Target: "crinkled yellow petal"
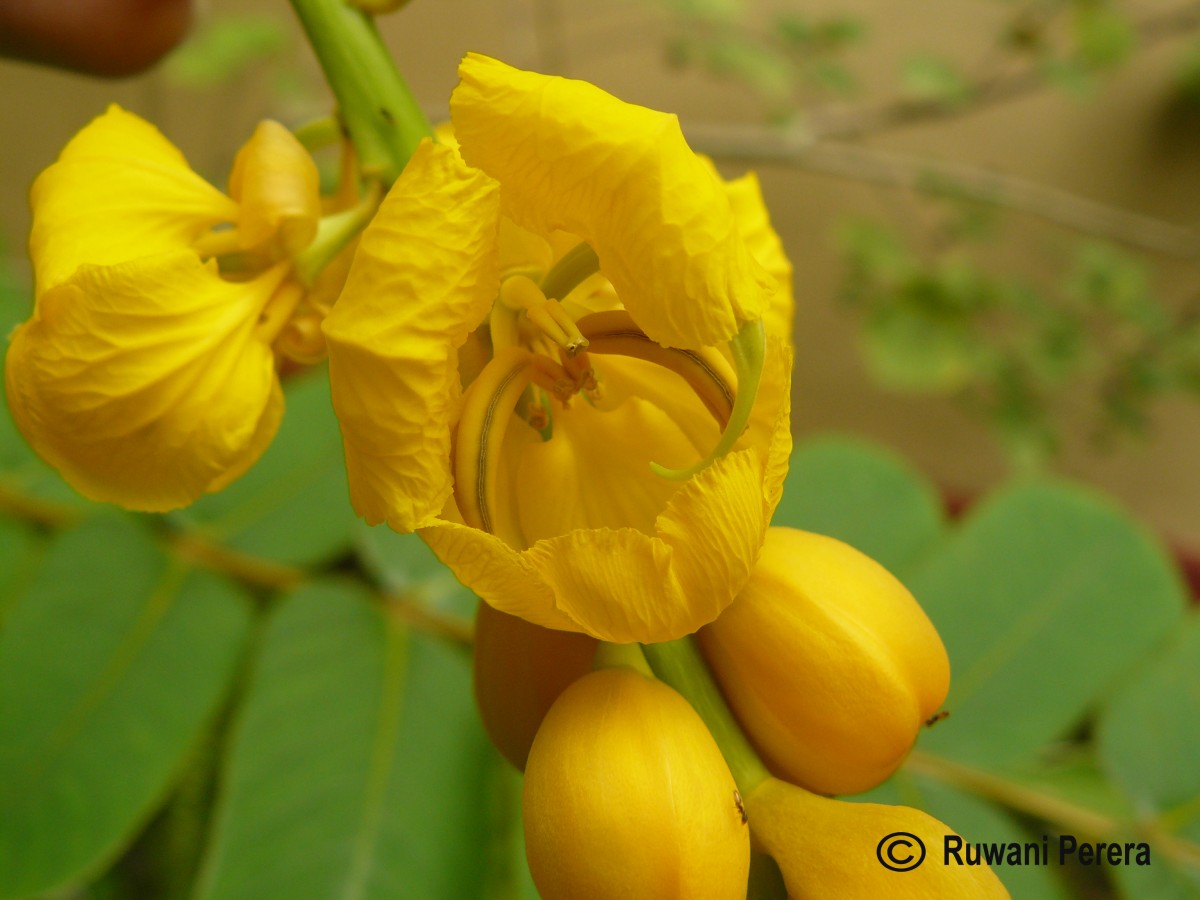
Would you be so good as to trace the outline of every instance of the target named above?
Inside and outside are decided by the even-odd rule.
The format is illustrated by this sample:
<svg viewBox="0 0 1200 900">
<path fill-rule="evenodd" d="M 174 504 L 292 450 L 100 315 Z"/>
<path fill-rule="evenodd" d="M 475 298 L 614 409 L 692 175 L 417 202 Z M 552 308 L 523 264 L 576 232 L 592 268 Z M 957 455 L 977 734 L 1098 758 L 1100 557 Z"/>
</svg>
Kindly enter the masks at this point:
<svg viewBox="0 0 1200 900">
<path fill-rule="evenodd" d="M 528 550 L 518 551 L 494 536 L 459 524 L 438 521 L 421 535 L 463 583 L 495 608 L 545 627 L 583 632 L 613 642 L 670 640 L 689 634 L 716 618 L 748 580 L 782 489 L 790 449 L 789 416 L 790 355 L 778 339 L 772 339 L 754 418 L 735 451 L 684 483 L 673 493 L 649 534 L 634 528 L 581 528 L 534 543 Z"/>
<path fill-rule="evenodd" d="M 283 255 L 291 256 L 304 249 L 315 237 L 321 212 L 319 174 L 313 159 L 291 132 L 279 123 L 267 120 L 260 123 L 251 138 L 237 153 L 229 181 L 229 194 L 241 205 L 237 224 L 239 240 L 244 248 L 251 249 L 272 242 Z"/>
<path fill-rule="evenodd" d="M 460 523 L 436 520 L 431 525 L 420 530 L 420 535 L 443 563 L 451 568 L 459 580 L 496 609 L 548 628 L 571 631 L 583 631 L 572 620 L 557 610 L 553 590 L 525 554 L 511 547 L 498 537 Z"/>
<path fill-rule="evenodd" d="M 721 182 L 687 145 L 675 117 L 622 102 L 590 84 L 517 70 L 479 54 L 468 54 L 459 67 L 460 81 L 451 98 L 451 114 L 464 159 L 502 182 L 504 209 L 523 227 L 543 234 L 559 228 L 585 239 L 598 254 L 602 270 L 644 332 L 661 345 L 697 349 L 722 343 L 733 336 L 742 322 L 763 316 L 772 282 L 744 244 Z"/>
<path fill-rule="evenodd" d="M 450 464 L 451 430 L 461 396 L 456 351 L 486 316 L 499 287 L 495 249 L 499 201 L 497 185 L 483 173 L 465 166 L 451 148 L 426 141 L 418 149 L 362 237 L 343 292 L 323 326 L 329 349 L 332 399 L 342 427 L 352 503 L 370 525 L 385 521 L 397 530 L 410 531 L 433 522 L 452 492 Z"/>
<path fill-rule="evenodd" d="M 548 242 L 542 237 L 522 228 L 505 215 L 500 217 L 498 240 L 501 278 L 524 274 L 538 282 L 553 263 L 553 252 Z"/>
<path fill-rule="evenodd" d="M 742 237 L 754 257 L 774 280 L 775 290 L 763 312 L 764 327 L 768 335 L 777 335 L 790 343 L 792 339 L 794 313 L 793 268 L 784 251 L 780 238 L 772 226 L 756 173 L 750 172 L 741 177 L 725 183 L 725 190 L 728 197 Z"/>
<path fill-rule="evenodd" d="M 81 266 L 69 280 L 41 296 L 34 317 L 14 332 L 5 370 L 9 404 L 19 427 L 36 450 L 85 496 L 139 510 L 162 511 L 186 505 L 215 485 L 228 482 L 231 470 L 243 471 L 268 443 L 279 418 L 280 400 L 271 349 L 253 336 L 258 317 L 286 272 L 281 266 L 247 283 L 225 283 L 212 263 L 203 265 L 193 254 L 183 250 L 117 266 Z"/>
<path fill-rule="evenodd" d="M 30 193 L 33 216 L 30 245 L 39 295 L 69 278 L 81 264 L 109 265 L 186 247 L 214 224 L 235 221 L 239 210 L 234 202 L 193 172 L 180 152 L 150 124 L 114 105 L 83 129 L 68 144 L 57 161 L 37 178 Z"/>
</svg>

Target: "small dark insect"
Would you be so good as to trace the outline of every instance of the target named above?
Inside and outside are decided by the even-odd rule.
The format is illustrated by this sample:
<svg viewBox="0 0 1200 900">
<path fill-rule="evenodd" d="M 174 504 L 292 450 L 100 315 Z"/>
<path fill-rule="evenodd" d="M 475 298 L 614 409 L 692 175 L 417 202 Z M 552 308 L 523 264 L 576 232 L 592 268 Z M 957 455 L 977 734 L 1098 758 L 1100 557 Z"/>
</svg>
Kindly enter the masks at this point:
<svg viewBox="0 0 1200 900">
<path fill-rule="evenodd" d="M 380 107 L 379 112 L 384 121 L 389 125 L 395 125 L 395 118 L 391 111 L 386 107 Z"/>
<path fill-rule="evenodd" d="M 740 792 L 736 788 L 733 792 L 734 796 L 735 807 L 740 815 L 742 824 L 745 825 L 748 821 L 748 815 Z"/>
<path fill-rule="evenodd" d="M 938 712 L 925 721 L 924 725 L 927 727 L 931 727 L 941 721 L 949 717 L 950 713 L 948 710 L 943 710 Z"/>
</svg>

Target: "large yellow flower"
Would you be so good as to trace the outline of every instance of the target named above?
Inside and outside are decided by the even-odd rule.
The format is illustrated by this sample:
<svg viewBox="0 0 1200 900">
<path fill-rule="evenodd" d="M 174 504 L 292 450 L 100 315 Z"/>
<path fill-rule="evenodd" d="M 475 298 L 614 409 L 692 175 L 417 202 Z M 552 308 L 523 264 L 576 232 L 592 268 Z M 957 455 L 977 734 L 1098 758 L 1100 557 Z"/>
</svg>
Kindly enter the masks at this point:
<svg viewBox="0 0 1200 900">
<path fill-rule="evenodd" d="M 6 387 L 14 419 L 34 448 L 86 497 L 142 510 L 160 511 L 182 506 L 236 478 L 262 453 L 277 428 L 283 405 L 270 343 L 303 292 L 291 275 L 291 257 L 314 239 L 320 212 L 317 172 L 311 158 L 283 126 L 265 121 L 236 158 L 227 197 L 194 173 L 180 152 L 147 122 L 114 106 L 82 130 L 33 185 L 31 251 L 36 276 L 36 302 L 32 318 L 13 332 L 6 365 Z"/>
<path fill-rule="evenodd" d="M 466 585 L 494 607 L 546 627 L 584 632 L 609 641 L 658 641 L 679 637 L 716 618 L 748 577 L 779 494 L 789 452 L 790 268 L 769 225 L 753 178 L 727 184 L 686 146 L 675 117 L 623 103 L 589 84 L 518 71 L 486 57 L 468 55 L 450 103 L 456 139 L 421 146 L 364 234 L 341 297 L 324 326 L 329 345 L 334 404 L 342 423 L 352 500 L 366 521 L 420 534 Z M 760 318 L 766 322 L 765 356 L 749 359 L 763 345 Z"/>
</svg>

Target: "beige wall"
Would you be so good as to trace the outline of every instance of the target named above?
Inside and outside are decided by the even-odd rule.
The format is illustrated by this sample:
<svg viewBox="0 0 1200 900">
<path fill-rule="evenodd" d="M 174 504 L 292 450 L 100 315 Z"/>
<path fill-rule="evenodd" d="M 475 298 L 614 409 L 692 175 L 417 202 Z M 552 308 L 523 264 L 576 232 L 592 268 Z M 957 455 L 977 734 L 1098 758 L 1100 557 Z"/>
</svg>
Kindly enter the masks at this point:
<svg viewBox="0 0 1200 900">
<path fill-rule="evenodd" d="M 1162 44 L 1109 82 L 1092 102 L 1049 92 L 950 123 L 909 128 L 875 138 L 872 146 L 994 167 L 1192 228 L 1200 217 L 1200 115 L 1182 113 L 1168 102 L 1167 84 L 1179 42 Z M 834 300 L 840 273 L 829 237 L 831 226 L 847 212 L 878 214 L 913 209 L 905 196 L 773 163 L 758 167 L 775 220 L 797 268 L 798 317 L 795 422 L 799 434 L 834 428 L 874 437 L 898 449 L 954 492 L 975 492 L 1003 478 L 1004 463 L 989 434 L 945 402 L 887 394 L 868 380 L 856 351 L 853 325 Z M 686 125 L 758 121 L 760 105 L 736 87 L 664 68 L 660 19 L 645 5 L 557 0 L 415 0 L 407 11 L 385 23 L 385 32 L 421 102 L 434 114 L 444 111 L 457 60 L 467 50 L 480 50 L 522 65 L 588 78 L 626 99 L 679 112 Z M 25 197 L 29 182 L 79 126 L 113 100 L 154 119 L 204 173 L 216 177 L 257 118 L 276 110 L 268 73 L 258 71 L 232 89 L 213 94 L 177 91 L 159 73 L 120 83 L 99 82 L 12 63 L 0 63 L 0 234 L 19 245 L 28 222 Z M 1177 541 L 1200 551 L 1200 404 L 1170 400 L 1155 408 L 1153 440 L 1101 456 L 1076 439 L 1059 468 L 1101 485 Z M 804 10 L 849 9 L 873 22 L 870 38 L 856 58 L 870 88 L 885 89 L 902 58 L 915 50 L 949 48 L 969 68 L 984 54 L 1002 4 L 961 0 L 916 0 L 903 4 L 824 0 L 802 4 Z M 1069 232 L 1013 215 L 1002 257 L 1035 267 L 1052 264 L 1068 245 Z M 1164 263 L 1159 287 L 1170 296 L 1200 289 L 1200 268 Z M 218 1 L 209 10 L 272 9 L 286 15 L 285 3 Z M 320 84 L 313 74 L 312 109 L 292 101 L 282 115 L 291 121 L 320 108 Z M 298 45 L 292 63 L 312 74 L 311 57 Z M 1157 0 L 1137 5 L 1144 11 L 1171 6 Z"/>
</svg>

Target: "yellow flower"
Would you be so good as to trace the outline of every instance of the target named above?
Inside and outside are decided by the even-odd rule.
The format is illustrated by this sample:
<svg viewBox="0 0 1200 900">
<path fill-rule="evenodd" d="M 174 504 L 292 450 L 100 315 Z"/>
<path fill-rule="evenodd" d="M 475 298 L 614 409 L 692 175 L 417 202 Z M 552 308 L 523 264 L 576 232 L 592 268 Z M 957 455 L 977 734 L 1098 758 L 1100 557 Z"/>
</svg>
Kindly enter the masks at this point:
<svg viewBox="0 0 1200 900">
<path fill-rule="evenodd" d="M 420 534 L 466 585 L 497 609 L 549 628 L 584 632 L 608 641 L 660 641 L 686 635 L 717 616 L 748 577 L 778 497 L 789 450 L 791 276 L 752 179 L 727 185 L 685 145 L 675 117 L 622 103 L 591 85 L 514 70 L 489 58 L 468 55 L 450 104 L 458 143 L 422 144 L 363 236 L 344 291 L 324 326 L 329 344 L 333 400 L 342 424 L 353 504 L 366 521 Z M 735 351 L 751 344 L 760 316 L 768 325 L 761 370 Z M 673 478 L 651 464 L 675 467 Z"/>
<path fill-rule="evenodd" d="M 757 566 L 738 598 L 716 621 L 697 632 L 698 641 L 724 695 L 749 738 L 774 774 L 821 794 L 850 794 L 864 792 L 888 778 L 909 753 L 924 722 L 939 709 L 948 692 L 950 675 L 947 653 L 934 627 L 908 590 L 882 566 L 843 542 L 817 534 L 786 528 L 771 528 Z"/>
<path fill-rule="evenodd" d="M 739 807 L 733 778 L 713 738 L 688 702 L 667 686 L 628 668 L 594 671 L 567 688 L 550 709 L 530 750 L 522 801 L 527 857 L 535 884 L 545 900 L 621 900 L 634 897 L 720 900 L 745 897 L 750 857 L 750 837 Z"/>
<path fill-rule="evenodd" d="M 1001 900 L 1010 896 L 989 866 L 945 866 L 942 843 L 955 832 L 924 812 L 906 807 L 840 801 L 822 797 L 770 777 L 751 790 L 745 798 L 753 846 L 776 859 L 791 900 L 820 900 L 833 894 L 845 900 L 877 900 L 882 897 L 921 900 Z M 906 843 L 889 844 L 889 836 Z"/>
<path fill-rule="evenodd" d="M 32 189 L 33 224 L 30 245 L 37 285 L 33 317 L 13 332 L 6 365 L 6 389 L 15 421 L 33 447 L 85 496 L 139 510 L 162 511 L 182 506 L 236 478 L 257 459 L 275 432 L 284 407 L 270 343 L 303 292 L 290 277 L 290 257 L 314 239 L 320 210 L 316 169 L 310 157 L 285 128 L 264 121 L 236 158 L 228 197 L 194 174 L 179 151 L 148 123 L 114 105 L 71 140 L 57 162 L 40 175 Z"/>
</svg>

